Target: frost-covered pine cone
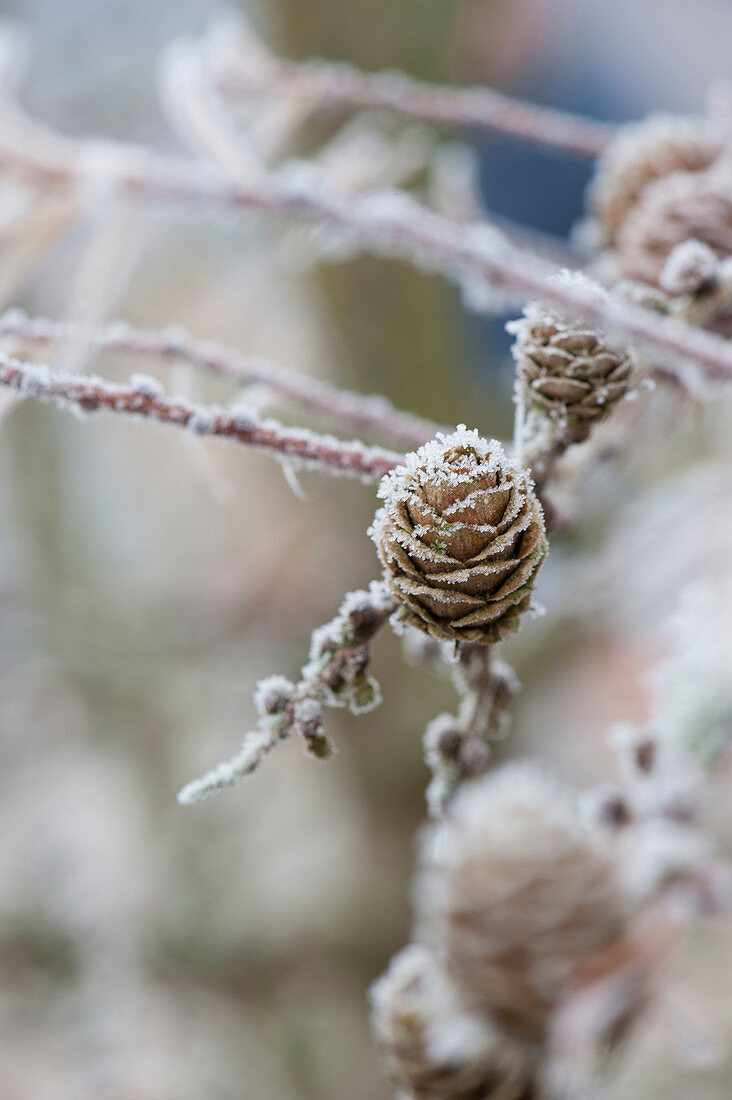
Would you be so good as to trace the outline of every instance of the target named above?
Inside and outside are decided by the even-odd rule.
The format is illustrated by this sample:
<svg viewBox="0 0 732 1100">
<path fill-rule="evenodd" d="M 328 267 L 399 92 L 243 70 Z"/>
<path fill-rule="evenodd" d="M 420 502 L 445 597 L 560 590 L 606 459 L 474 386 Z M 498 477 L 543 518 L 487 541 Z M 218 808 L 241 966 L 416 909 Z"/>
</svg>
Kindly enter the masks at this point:
<svg viewBox="0 0 732 1100">
<path fill-rule="evenodd" d="M 371 987 L 372 1028 L 385 1073 L 399 1090 L 398 1096 L 404 1100 L 532 1100 L 536 1096 L 532 1084 L 532 1060 L 529 1054 L 497 1031 L 486 1016 L 468 1011 L 461 1005 L 449 980 L 428 948 L 413 943 L 391 961 L 388 971 Z"/>
<path fill-rule="evenodd" d="M 391 589 L 401 605 L 399 617 L 439 638 L 492 644 L 517 630 L 521 614 L 528 609 L 535 580 L 547 549 L 542 509 L 527 471 L 512 466 L 498 441 L 486 441 L 475 431 L 461 426 L 451 435 L 439 434 L 383 479 L 378 493 L 385 503 L 376 515 L 371 531 Z"/>
<path fill-rule="evenodd" d="M 621 275 L 657 285 L 670 254 L 679 245 L 691 239 L 709 246 L 721 261 L 732 255 L 732 162 L 725 158 L 706 172 L 676 172 L 647 186 L 638 203 L 628 215 L 618 233 L 614 255 L 617 269 Z"/>
<path fill-rule="evenodd" d="M 617 940 L 624 927 L 626 901 L 606 839 L 586 825 L 573 797 L 536 766 L 510 764 L 460 790 L 446 819 L 428 835 L 417 895 L 418 933 L 442 960 L 461 996 L 472 1009 L 488 1012 L 503 1029 L 524 1040 L 542 1040 L 550 1014 L 579 971 Z"/>
<path fill-rule="evenodd" d="M 539 303 L 531 303 L 525 309 L 523 318 L 508 325 L 507 329 L 515 335 L 513 353 L 517 366 L 517 382 L 527 408 L 566 426 L 569 442 L 579 442 L 586 437 L 593 423 L 606 417 L 626 392 L 633 365 L 632 352 L 611 347 L 600 332 L 579 321 L 565 321 Z"/>
<path fill-rule="evenodd" d="M 588 205 L 601 231 L 604 244 L 613 244 L 629 213 L 637 204 L 646 186 L 656 180 L 678 171 L 697 172 L 711 165 L 722 149 L 723 137 L 719 126 L 711 119 L 656 114 L 638 123 L 626 126 L 599 159 L 595 176 L 588 193 Z"/>
</svg>

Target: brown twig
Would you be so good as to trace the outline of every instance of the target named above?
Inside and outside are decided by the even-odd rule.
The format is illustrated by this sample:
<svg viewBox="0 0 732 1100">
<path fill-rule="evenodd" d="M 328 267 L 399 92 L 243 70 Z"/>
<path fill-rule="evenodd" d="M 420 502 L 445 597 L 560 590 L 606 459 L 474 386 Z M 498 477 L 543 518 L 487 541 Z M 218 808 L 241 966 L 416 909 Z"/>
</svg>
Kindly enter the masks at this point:
<svg viewBox="0 0 732 1100">
<path fill-rule="evenodd" d="M 423 83 L 397 72 L 366 73 L 346 63 L 317 60 L 295 62 L 273 58 L 266 64 L 255 66 L 230 60 L 217 74 L 218 87 L 223 94 L 238 95 L 262 91 L 273 91 L 323 104 L 359 109 L 386 109 L 406 118 L 451 126 L 482 128 L 557 152 L 592 158 L 600 154 L 613 136 L 614 126 L 513 98 L 486 87 L 456 88 Z"/>
<path fill-rule="evenodd" d="M 102 351 L 153 358 L 181 360 L 241 384 L 263 383 L 273 391 L 302 407 L 327 416 L 355 431 L 372 430 L 388 436 L 408 447 L 414 447 L 433 437 L 441 426 L 412 414 L 395 409 L 387 399 L 378 395 L 364 395 L 347 391 L 287 369 L 263 358 L 243 355 L 211 342 L 194 340 L 182 329 L 176 328 L 161 332 L 140 330 L 118 321 L 98 328 L 25 316 L 20 310 L 10 310 L 0 318 L 0 337 L 11 336 L 39 345 L 76 344 Z"/>
<path fill-rule="evenodd" d="M 614 299 L 601 304 L 589 289 L 552 280 L 557 268 L 529 251 L 515 247 L 496 228 L 470 224 L 457 224 L 433 212 L 401 192 L 353 198 L 324 184 L 290 177 L 287 173 L 270 173 L 241 185 L 228 182 L 217 173 L 186 162 L 156 156 L 125 144 L 39 140 L 31 150 L 16 138 L 7 141 L 0 127 L 0 165 L 8 164 L 51 180 L 113 186 L 147 201 L 182 203 L 260 213 L 304 221 L 334 233 L 373 254 L 402 259 L 464 285 L 470 279 L 482 281 L 488 291 L 500 295 L 498 308 L 504 309 L 507 298 L 521 304 L 528 298 L 541 299 L 571 316 L 589 321 L 646 350 L 657 359 L 696 363 L 711 379 L 732 380 L 732 345 L 721 337 L 693 328 L 678 319 L 658 316 L 636 305 Z"/>
<path fill-rule="evenodd" d="M 188 783 L 178 794 L 178 802 L 183 805 L 195 804 L 221 790 L 232 786 L 257 769 L 262 761 L 279 743 L 298 731 L 303 734 L 311 752 L 319 758 L 327 758 L 334 751 L 322 726 L 322 706 L 348 705 L 342 696 L 343 688 L 353 687 L 354 676 L 363 678 L 370 660 L 370 644 L 396 609 L 396 602 L 383 582 L 372 582 L 370 589 L 347 594 L 334 620 L 314 632 L 309 662 L 301 669 L 301 677 L 296 685 L 287 683 L 286 694 L 281 703 L 261 714 L 257 728 L 246 735 L 239 751 L 229 759 L 218 764 L 201 777 Z M 374 684 L 374 695 L 368 706 L 355 707 L 354 713 L 370 709 L 380 701 L 379 689 Z"/>
<path fill-rule="evenodd" d="M 45 366 L 36 366 L 18 361 L 0 353 L 0 384 L 27 395 L 84 413 L 106 411 L 140 417 L 189 429 L 201 436 L 216 436 L 252 446 L 291 462 L 327 472 L 374 482 L 403 460 L 403 455 L 376 447 L 369 447 L 357 441 L 341 441 L 332 436 L 317 434 L 308 430 L 288 428 L 271 419 L 260 419 L 248 409 L 228 411 L 219 407 L 194 404 L 178 398 L 168 398 L 145 385 L 140 388 L 112 384 L 99 378 L 55 373 Z"/>
</svg>

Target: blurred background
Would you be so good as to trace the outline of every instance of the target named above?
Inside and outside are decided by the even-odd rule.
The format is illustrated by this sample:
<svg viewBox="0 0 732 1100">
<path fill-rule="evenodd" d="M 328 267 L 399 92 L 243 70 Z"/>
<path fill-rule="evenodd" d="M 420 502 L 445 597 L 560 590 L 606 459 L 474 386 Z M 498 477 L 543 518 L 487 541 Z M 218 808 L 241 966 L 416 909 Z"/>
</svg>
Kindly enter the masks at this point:
<svg viewBox="0 0 732 1100">
<path fill-rule="evenodd" d="M 404 665 L 396 639 L 381 637 L 374 666 L 386 699 L 380 710 L 357 720 L 329 712 L 340 754 L 325 766 L 311 761 L 294 741 L 281 747 L 254 778 L 199 807 L 179 809 L 174 796 L 183 783 L 234 751 L 252 722 L 251 691 L 272 670 L 294 676 L 305 658 L 311 629 L 333 615 L 344 593 L 377 575 L 376 555 L 365 533 L 375 505 L 373 489 L 307 475 L 299 500 L 269 459 L 171 431 L 106 419 L 85 423 L 29 402 L 5 407 L 0 434 L 0 1097 L 9 1100 L 386 1100 L 368 1034 L 365 989 L 407 937 L 414 835 L 424 817 L 421 734 L 428 719 L 455 706 L 450 684 Z M 94 321 L 114 316 L 157 329 L 171 324 L 357 389 L 384 392 L 397 404 L 448 424 L 463 420 L 487 434 L 510 436 L 512 373 L 500 324 L 478 322 L 447 284 L 396 264 L 361 258 L 337 266 L 298 262 L 298 245 L 258 222 L 140 209 L 101 195 L 2 301 L 44 315 Z M 525 685 L 512 738 L 498 754 L 542 753 L 568 779 L 581 784 L 610 776 L 614 764 L 604 738 L 612 722 L 643 717 L 648 704 L 644 674 L 664 653 L 663 625 L 689 579 L 720 574 L 731 557 L 728 408 L 688 408 L 671 392 L 642 407 L 623 451 L 582 490 L 580 523 L 555 547 L 539 593 L 549 612 L 524 631 L 507 652 Z M 722 0 L 272 0 L 241 5 L 277 53 L 347 59 L 372 70 L 392 66 L 433 81 L 483 83 L 600 118 L 626 120 L 654 108 L 699 110 L 711 80 L 729 77 L 732 7 Z M 158 107 L 156 58 L 173 37 L 201 32 L 223 6 L 204 0 L 2 0 L 0 14 L 25 28 L 32 53 L 22 97 L 30 112 L 70 135 L 108 135 L 184 152 Z M 724 979 L 730 929 L 708 927 L 681 962 L 673 991 L 617 1085 L 618 1097 L 728 1097 L 732 1014 Z M 473 134 L 461 136 L 479 151 L 483 200 L 491 211 L 563 236 L 580 216 L 589 166 Z M 228 400 L 231 390 L 175 366 L 159 373 L 170 389 L 203 399 Z M 107 359 L 94 367 L 119 380 L 138 366 Z"/>
</svg>

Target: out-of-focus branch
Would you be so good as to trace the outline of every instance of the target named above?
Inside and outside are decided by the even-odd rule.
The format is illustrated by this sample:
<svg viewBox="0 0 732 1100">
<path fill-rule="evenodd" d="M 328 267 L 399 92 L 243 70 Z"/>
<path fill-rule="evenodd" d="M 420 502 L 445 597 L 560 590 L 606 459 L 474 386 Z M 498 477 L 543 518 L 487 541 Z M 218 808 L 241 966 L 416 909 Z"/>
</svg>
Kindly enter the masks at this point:
<svg viewBox="0 0 732 1100">
<path fill-rule="evenodd" d="M 34 366 L 0 354 L 0 384 L 32 397 L 57 404 L 82 414 L 106 411 L 140 417 L 189 429 L 200 436 L 217 436 L 255 447 L 291 463 L 370 482 L 378 481 L 384 474 L 403 460 L 403 455 L 375 447 L 368 447 L 357 441 L 342 441 L 328 435 L 320 435 L 304 429 L 288 428 L 271 419 L 260 419 L 249 409 L 226 410 L 220 407 L 195 404 L 180 399 L 164 397 L 151 379 L 141 378 L 137 386 L 115 385 L 96 377 L 84 377 L 53 372 L 46 366 Z"/>
<path fill-rule="evenodd" d="M 252 66 L 246 56 L 237 57 L 233 51 L 229 51 L 217 74 L 218 85 L 223 94 L 242 95 L 265 91 L 301 98 L 319 105 L 332 105 L 355 109 L 385 109 L 406 118 L 453 126 L 470 126 L 489 130 L 538 146 L 583 157 L 594 157 L 601 153 L 613 135 L 614 127 L 573 114 L 515 99 L 485 87 L 456 88 L 423 83 L 398 72 L 367 73 L 345 63 L 316 60 L 297 62 L 279 59 L 271 55 Z"/>
<path fill-rule="evenodd" d="M 694 363 L 713 379 L 732 379 L 732 345 L 722 338 L 616 298 L 602 304 L 580 286 L 558 285 L 551 280 L 557 268 L 529 251 L 514 246 L 493 226 L 453 223 L 400 192 L 379 193 L 361 197 L 349 196 L 329 186 L 315 173 L 294 170 L 269 173 L 245 183 L 230 183 L 219 173 L 185 161 L 157 156 L 141 148 L 112 142 L 78 141 L 59 137 L 17 112 L 0 111 L 0 164 L 53 183 L 70 183 L 89 189 L 114 187 L 148 201 L 170 202 L 254 212 L 312 223 L 323 234 L 331 232 L 339 247 L 345 242 L 378 255 L 401 259 L 440 274 L 471 290 L 472 300 L 482 309 L 503 310 L 509 301 L 521 304 L 528 298 L 540 299 L 573 317 L 580 317 L 647 351 L 656 363 Z"/>
<path fill-rule="evenodd" d="M 158 157 L 120 145 L 89 147 L 84 155 L 49 158 L 48 151 L 15 148 L 11 155 L 0 134 L 0 165 L 28 156 L 25 169 L 58 178 L 76 178 L 79 183 L 115 186 L 145 199 L 251 211 L 309 222 L 377 255 L 402 259 L 461 284 L 483 282 L 487 296 L 483 306 L 504 309 L 507 302 L 536 298 L 553 305 L 568 316 L 580 317 L 642 348 L 657 360 L 697 364 L 711 379 L 732 379 L 732 345 L 722 338 L 617 299 L 599 305 L 595 296 L 577 285 L 560 285 L 551 280 L 557 268 L 527 251 L 515 247 L 497 230 L 483 226 L 456 224 L 431 211 L 402 193 L 384 193 L 363 197 L 346 196 L 310 177 L 276 174 L 240 185 L 225 182 L 218 174 L 184 162 Z"/>
<path fill-rule="evenodd" d="M 301 375 L 260 357 L 246 356 L 211 342 L 194 340 L 181 327 L 159 332 L 136 329 L 122 322 L 114 322 L 98 328 L 72 323 L 56 322 L 42 318 L 29 318 L 20 310 L 10 310 L 0 317 L 0 338 L 10 336 L 43 346 L 59 344 L 78 345 L 99 351 L 166 360 L 179 360 L 229 379 L 241 385 L 260 383 L 299 406 L 327 416 L 355 431 L 374 430 L 410 447 L 423 443 L 439 431 L 441 426 L 412 414 L 396 410 L 386 398 L 378 395 L 365 395 L 342 390 L 315 379 Z"/>
</svg>

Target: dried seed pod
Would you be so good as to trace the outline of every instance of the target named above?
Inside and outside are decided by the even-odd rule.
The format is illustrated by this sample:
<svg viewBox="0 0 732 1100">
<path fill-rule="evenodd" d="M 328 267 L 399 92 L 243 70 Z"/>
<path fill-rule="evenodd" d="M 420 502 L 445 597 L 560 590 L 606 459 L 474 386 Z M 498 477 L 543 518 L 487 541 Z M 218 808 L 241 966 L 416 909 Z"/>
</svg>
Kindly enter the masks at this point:
<svg viewBox="0 0 732 1100">
<path fill-rule="evenodd" d="M 624 927 L 625 899 L 606 836 L 590 828 L 573 797 L 536 767 L 514 763 L 459 790 L 446 819 L 428 837 L 417 899 L 421 938 L 443 958 L 448 974 L 469 1006 L 488 1012 L 502 1028 L 526 1040 L 542 1039 L 550 1015 L 579 969 L 614 941 Z"/>
<path fill-rule="evenodd" d="M 372 1027 L 385 1073 L 399 1090 L 399 1096 L 413 1100 L 528 1100 L 532 1096 L 530 1059 L 520 1048 L 498 1033 L 486 1016 L 468 1011 L 461 1005 L 454 989 L 430 950 L 420 945 L 411 945 L 393 959 L 388 970 L 371 988 Z"/>
<path fill-rule="evenodd" d="M 385 578 L 400 605 L 399 617 L 438 638 L 494 644 L 517 629 L 521 614 L 528 609 L 537 574 L 547 549 L 542 509 L 528 473 L 511 465 L 498 441 L 488 441 L 461 425 L 453 435 L 438 435 L 385 477 L 378 492 L 385 505 L 377 514 L 370 532 L 385 570 Z"/>
<path fill-rule="evenodd" d="M 718 259 L 723 260 L 732 255 L 732 173 L 729 161 L 725 159 L 706 172 L 677 172 L 647 186 L 637 205 L 627 216 L 618 234 L 614 256 L 618 270 L 624 276 L 657 285 L 670 255 L 676 247 L 691 239 L 709 246 Z"/>
<path fill-rule="evenodd" d="M 593 424 L 605 418 L 626 393 L 633 366 L 633 353 L 612 346 L 602 333 L 582 322 L 564 320 L 540 304 L 532 303 L 525 308 L 523 318 L 508 325 L 508 330 L 515 335 L 513 353 L 517 366 L 517 386 L 526 406 L 539 415 L 566 426 L 566 442 L 577 442 L 586 438 Z"/>
<path fill-rule="evenodd" d="M 718 124 L 710 119 L 667 115 L 653 115 L 639 123 L 623 127 L 618 136 L 599 159 L 595 177 L 588 193 L 588 205 L 598 224 L 605 244 L 613 244 L 623 223 L 639 201 L 647 185 L 658 179 L 679 171 L 697 172 L 708 168 L 720 153 L 723 146 L 723 135 Z"/>
</svg>

